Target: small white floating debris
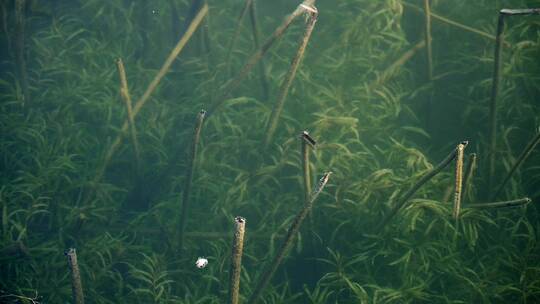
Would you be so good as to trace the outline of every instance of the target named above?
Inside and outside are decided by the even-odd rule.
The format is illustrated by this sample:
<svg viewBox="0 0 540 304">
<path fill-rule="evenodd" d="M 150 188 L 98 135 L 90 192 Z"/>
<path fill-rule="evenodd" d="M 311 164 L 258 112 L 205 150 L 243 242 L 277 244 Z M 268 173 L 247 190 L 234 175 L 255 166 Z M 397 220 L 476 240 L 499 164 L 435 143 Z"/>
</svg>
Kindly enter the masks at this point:
<svg viewBox="0 0 540 304">
<path fill-rule="evenodd" d="M 195 264 L 197 268 L 201 269 L 206 267 L 208 263 L 208 260 L 206 259 L 207 258 L 199 257 L 196 262 Z"/>
</svg>

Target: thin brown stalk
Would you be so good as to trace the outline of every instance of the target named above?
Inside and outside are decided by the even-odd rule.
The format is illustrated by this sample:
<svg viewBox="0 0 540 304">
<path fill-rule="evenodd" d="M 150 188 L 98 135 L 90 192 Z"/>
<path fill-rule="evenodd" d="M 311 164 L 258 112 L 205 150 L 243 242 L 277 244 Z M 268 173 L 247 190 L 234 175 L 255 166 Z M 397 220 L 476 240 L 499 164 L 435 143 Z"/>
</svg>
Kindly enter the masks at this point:
<svg viewBox="0 0 540 304">
<path fill-rule="evenodd" d="M 456 148 L 456 154 L 455 181 L 453 218 L 457 220 L 459 216 L 461 207 L 462 190 L 463 174 L 463 166 L 464 150 L 468 142 L 463 142 L 458 144 Z"/>
<path fill-rule="evenodd" d="M 189 203 L 189 197 L 191 189 L 192 182 L 195 163 L 200 135 L 203 123 L 207 111 L 201 110 L 198 114 L 194 130 L 192 143 L 190 152 L 188 156 L 187 163 L 187 168 L 185 172 L 184 185 L 182 201 L 181 211 L 178 223 L 179 224 L 178 235 L 177 239 L 179 243 L 178 244 L 178 251 L 181 252 L 183 248 L 185 230 L 187 222 L 188 217 Z"/>
<path fill-rule="evenodd" d="M 509 171 L 493 196 L 492 199 L 496 199 L 501 193 L 504 188 L 512 176 L 515 172 L 521 165 L 530 155 L 534 149 L 540 142 L 540 131 L 527 145 Z"/>
<path fill-rule="evenodd" d="M 432 82 L 433 76 L 433 67 L 432 46 L 431 23 L 431 17 L 430 0 L 424 0 L 424 4 L 425 26 L 425 30 L 426 52 L 426 56 L 427 68 L 428 80 Z"/>
<path fill-rule="evenodd" d="M 161 68 L 148 87 L 133 109 L 133 117 L 134 119 L 148 100 L 163 78 L 170 68 L 174 61 L 184 48 L 187 43 L 206 15 L 208 11 L 208 6 L 204 5 L 190 24 L 188 28 L 175 47 L 171 52 Z M 122 126 L 121 131 L 111 145 L 105 156 L 105 158 L 94 179 L 94 183 L 97 183 L 101 179 L 112 158 L 112 157 L 119 147 L 122 141 L 124 132 L 125 134 L 128 129 L 130 123 L 126 120 Z"/>
<path fill-rule="evenodd" d="M 238 304 L 239 302 L 240 277 L 241 271 L 241 262 L 243 250 L 243 246 L 245 230 L 246 221 L 244 217 L 237 216 L 235 219 L 235 229 L 233 245 L 232 252 L 232 258 L 230 274 L 229 299 L 229 304 Z"/>
<path fill-rule="evenodd" d="M 463 179 L 463 183 L 464 187 L 462 195 L 462 199 L 471 191 L 473 175 L 476 168 L 476 165 L 477 157 L 476 153 L 471 153 L 468 158 L 467 163 L 465 170 L 465 174 Z"/>
<path fill-rule="evenodd" d="M 421 187 L 432 178 L 442 171 L 443 169 L 447 167 L 456 156 L 456 149 L 453 149 L 451 153 L 440 163 L 434 168 L 422 176 L 401 198 L 393 207 L 391 210 L 379 225 L 375 231 L 379 231 L 383 229 L 398 212 Z"/>
<path fill-rule="evenodd" d="M 208 115 L 212 115 L 215 111 L 226 99 L 232 92 L 235 89 L 241 84 L 243 80 L 251 70 L 262 58 L 274 43 L 283 36 L 285 32 L 296 18 L 303 14 L 305 10 L 302 6 L 298 6 L 293 13 L 286 18 L 283 22 L 271 35 L 259 49 L 253 54 L 250 57 L 244 66 L 232 80 L 225 85 L 220 94 L 210 108 Z"/>
<path fill-rule="evenodd" d="M 253 292 L 248 301 L 249 304 L 253 304 L 257 303 L 264 290 L 277 269 L 287 254 L 294 241 L 303 221 L 312 208 L 314 202 L 327 184 L 331 172 L 326 172 L 320 180 L 315 190 L 310 196 L 309 200 L 305 202 L 304 206 L 297 215 L 289 228 L 286 236 L 277 254 L 261 276 Z"/>
<path fill-rule="evenodd" d="M 81 279 L 80 275 L 80 271 L 78 263 L 77 256 L 75 248 L 69 248 L 65 253 L 68 259 L 68 263 L 70 270 L 71 274 L 72 292 L 73 302 L 76 304 L 84 304 L 84 298 Z"/>
<path fill-rule="evenodd" d="M 305 12 L 310 15 L 306 27 L 296 54 L 291 63 L 291 66 L 282 83 L 279 95 L 274 106 L 266 128 L 266 133 L 264 145 L 266 148 L 270 143 L 277 128 L 277 125 L 288 94 L 289 90 L 296 75 L 296 73 L 304 56 L 305 51 L 318 17 L 318 10 L 312 6 L 309 9 L 305 8 Z M 305 4 L 301 4 L 301 6 L 305 6 Z"/>
<path fill-rule="evenodd" d="M 132 102 L 128 87 L 125 69 L 122 59 L 118 57 L 117 62 L 117 68 L 119 73 L 120 85 L 120 94 L 123 101 L 126 107 L 131 138 L 136 158 L 137 164 L 137 171 L 138 173 L 141 165 L 140 152 L 136 129 L 132 107 Z"/>
</svg>

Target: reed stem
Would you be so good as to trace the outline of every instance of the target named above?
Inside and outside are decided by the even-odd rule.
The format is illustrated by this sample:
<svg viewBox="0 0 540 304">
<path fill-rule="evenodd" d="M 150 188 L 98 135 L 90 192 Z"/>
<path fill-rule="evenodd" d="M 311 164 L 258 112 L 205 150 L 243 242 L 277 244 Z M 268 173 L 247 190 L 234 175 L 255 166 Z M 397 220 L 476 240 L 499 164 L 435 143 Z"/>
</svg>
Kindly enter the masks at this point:
<svg viewBox="0 0 540 304">
<path fill-rule="evenodd" d="M 249 13 L 251 25 L 254 44 L 255 48 L 259 50 L 260 44 L 259 33 L 259 29 L 257 19 L 256 0 L 252 0 L 249 10 Z M 262 100 L 268 100 L 269 96 L 269 86 L 268 81 L 264 59 L 259 60 L 259 76 L 261 84 L 262 90 Z"/>
<path fill-rule="evenodd" d="M 466 207 L 471 208 L 496 208 L 513 207 L 525 205 L 533 201 L 529 198 L 526 197 L 524 198 L 514 200 L 497 202 L 468 204 L 467 203 Z"/>
<path fill-rule="evenodd" d="M 465 141 L 457 145 L 456 150 L 456 154 L 455 183 L 454 200 L 453 217 L 456 221 L 459 217 L 461 206 L 462 191 L 463 173 L 463 166 L 464 150 L 468 142 Z"/>
<path fill-rule="evenodd" d="M 71 274 L 72 292 L 73 302 L 76 304 L 84 304 L 84 298 L 81 279 L 80 275 L 80 271 L 77 259 L 77 256 L 75 248 L 69 248 L 65 253 L 68 259 L 68 263 L 70 270 Z"/>
<path fill-rule="evenodd" d="M 492 199 L 496 199 L 500 194 L 507 183 L 510 179 L 511 177 L 519 167 L 530 155 L 534 149 L 540 142 L 540 131 L 527 145 L 511 168 L 510 170 L 505 177 L 503 181 L 493 196 Z"/>
<path fill-rule="evenodd" d="M 255 289 L 248 301 L 249 304 L 255 304 L 259 299 L 266 286 L 285 257 L 293 243 L 294 240 L 300 228 L 303 221 L 312 208 L 314 202 L 327 184 L 331 172 L 325 172 L 315 190 L 311 193 L 310 198 L 304 205 L 297 215 L 289 228 L 286 236 L 277 254 L 271 263 L 267 267 L 264 273 L 260 277 Z"/>
<path fill-rule="evenodd" d="M 433 69 L 432 46 L 431 23 L 431 17 L 430 0 L 424 0 L 425 27 L 426 54 L 427 69 L 428 81 L 432 81 L 433 77 Z"/>
<path fill-rule="evenodd" d="M 148 100 L 163 78 L 170 68 L 173 62 L 183 49 L 208 12 L 208 6 L 204 5 L 194 19 L 193 19 L 188 28 L 175 47 L 171 52 L 159 71 L 147 88 L 142 97 L 138 100 L 133 109 L 133 119 L 135 118 L 144 105 Z M 128 129 L 129 123 L 127 119 L 122 126 L 121 131 L 111 145 L 105 156 L 104 162 L 98 170 L 93 183 L 97 183 L 102 177 L 112 158 L 112 157 L 119 147 L 122 141 L 124 132 L 125 134 Z"/>
<path fill-rule="evenodd" d="M 239 304 L 239 291 L 240 283 L 241 265 L 241 261 L 243 250 L 243 245 L 245 230 L 246 221 L 244 217 L 237 216 L 235 219 L 235 231 L 232 252 L 232 258 L 230 274 L 229 304 Z"/>
<path fill-rule="evenodd" d="M 288 16 L 283 22 L 270 36 L 259 49 L 252 54 L 246 63 L 234 78 L 225 85 L 220 94 L 210 108 L 208 115 L 212 115 L 215 111 L 226 99 L 232 92 L 235 89 L 240 85 L 242 81 L 256 64 L 258 63 L 270 48 L 278 39 L 280 39 L 291 24 L 295 19 L 304 13 L 305 9 L 300 4 L 292 14 Z"/>
<path fill-rule="evenodd" d="M 476 165 L 477 157 L 476 153 L 471 153 L 468 158 L 467 163 L 465 170 L 465 175 L 463 179 L 464 190 L 462 194 L 462 200 L 470 190 L 475 169 L 476 169 Z"/>
<path fill-rule="evenodd" d="M 432 178 L 442 171 L 446 167 L 447 167 L 456 156 L 456 149 L 453 149 L 451 153 L 440 163 L 434 168 L 425 174 L 419 179 L 417 183 L 412 186 L 402 197 L 394 206 L 390 212 L 383 220 L 376 230 L 379 231 L 383 229 L 398 212 L 417 191 L 427 182 Z"/>
<path fill-rule="evenodd" d="M 303 57 L 308 43 L 317 20 L 318 12 L 315 7 L 311 6 L 309 9 L 305 8 L 306 13 L 310 15 L 302 38 L 296 54 L 291 63 L 290 68 L 283 81 L 278 98 L 276 101 L 266 128 L 267 130 L 264 145 L 266 148 L 270 143 L 275 133 L 280 116 L 286 99 L 288 95 L 289 90 L 296 75 L 296 73 Z M 305 4 L 301 4 L 302 7 Z"/>
<path fill-rule="evenodd" d="M 490 122 L 489 146 L 488 183 L 488 189 L 492 189 L 494 181 L 495 169 L 495 160 L 497 124 L 497 117 L 496 113 L 497 109 L 497 102 L 499 91 L 501 76 L 502 53 L 503 45 L 502 43 L 504 39 L 503 35 L 504 29 L 504 21 L 505 15 L 500 12 L 498 20 L 494 59 L 494 64 L 491 94 L 490 101 L 489 124 Z"/>
<path fill-rule="evenodd" d="M 315 149 L 316 141 L 311 137 L 307 131 L 303 131 L 300 135 L 301 141 L 302 165 L 303 172 L 304 190 L 304 200 L 307 201 L 309 200 L 311 185 L 310 162 L 309 161 L 309 147 Z"/>
<path fill-rule="evenodd" d="M 28 81 L 28 77 L 26 68 L 25 49 L 25 29 L 26 19 L 25 14 L 26 0 L 15 0 L 15 29 L 16 33 L 15 40 L 15 58 L 17 69 L 17 74 L 20 82 L 22 93 L 22 99 L 23 97 L 22 106 L 30 102 L 29 85 Z"/>
<path fill-rule="evenodd" d="M 137 164 L 137 173 L 140 173 L 141 164 L 139 144 L 138 142 L 137 135 L 132 106 L 132 102 L 128 87 L 125 69 L 122 59 L 118 57 L 117 62 L 117 68 L 119 73 L 120 85 L 120 94 L 124 103 L 126 107 L 131 138 L 136 158 Z"/>
<path fill-rule="evenodd" d="M 187 222 L 187 217 L 189 206 L 189 197 L 191 189 L 193 175 L 199 140 L 203 122 L 207 111 L 202 110 L 197 114 L 197 119 L 195 125 L 191 149 L 190 153 L 187 160 L 187 168 L 185 174 L 183 194 L 182 200 L 182 204 L 180 216 L 178 234 L 178 251 L 182 252 L 184 242 L 184 238 L 185 230 Z"/>
</svg>

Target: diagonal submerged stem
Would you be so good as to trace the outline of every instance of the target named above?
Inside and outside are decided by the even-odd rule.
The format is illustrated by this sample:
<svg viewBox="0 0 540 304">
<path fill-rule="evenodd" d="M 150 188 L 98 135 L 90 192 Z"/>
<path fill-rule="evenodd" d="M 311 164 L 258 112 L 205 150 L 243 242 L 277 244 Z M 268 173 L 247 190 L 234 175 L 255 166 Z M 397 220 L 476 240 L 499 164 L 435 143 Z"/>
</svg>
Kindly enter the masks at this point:
<svg viewBox="0 0 540 304">
<path fill-rule="evenodd" d="M 318 16 L 318 12 L 314 6 L 308 7 L 306 6 L 305 10 L 309 15 L 309 19 L 306 25 L 306 27 L 296 54 L 292 61 L 290 68 L 283 81 L 278 98 L 276 101 L 266 128 L 266 135 L 264 145 L 266 148 L 270 143 L 275 133 L 280 116 L 291 86 L 304 55 L 308 43 L 314 28 Z M 301 4 L 301 6 L 305 6 L 305 4 Z"/>
<path fill-rule="evenodd" d="M 295 19 L 302 15 L 305 11 L 305 8 L 300 4 L 283 22 L 270 36 L 258 50 L 254 53 L 251 56 L 243 67 L 233 79 L 225 85 L 225 87 L 221 90 L 221 94 L 217 97 L 214 103 L 210 106 L 208 114 L 209 116 L 213 114 L 218 107 L 227 99 L 234 89 L 235 89 L 241 84 L 243 80 L 251 70 L 262 58 L 276 41 L 280 39 Z"/>
<path fill-rule="evenodd" d="M 147 88 L 142 96 L 135 105 L 133 109 L 133 118 L 135 118 L 157 87 L 165 75 L 169 70 L 172 64 L 181 52 L 195 31 L 197 29 L 208 12 L 208 6 L 205 4 L 190 24 L 188 28 L 175 47 L 171 52 L 159 71 Z M 113 156 L 120 146 L 123 138 L 123 134 L 128 130 L 129 124 L 128 119 L 123 124 L 120 132 L 109 148 L 105 156 L 104 162 L 98 170 L 94 179 L 94 183 L 97 183 L 101 179 Z"/>
</svg>

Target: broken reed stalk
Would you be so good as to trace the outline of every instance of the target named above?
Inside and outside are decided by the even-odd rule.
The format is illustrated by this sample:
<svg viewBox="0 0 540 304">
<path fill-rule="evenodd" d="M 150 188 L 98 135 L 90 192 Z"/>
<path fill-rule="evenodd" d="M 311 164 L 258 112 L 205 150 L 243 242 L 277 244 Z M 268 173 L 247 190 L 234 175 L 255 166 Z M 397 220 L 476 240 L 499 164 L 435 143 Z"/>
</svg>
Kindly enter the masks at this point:
<svg viewBox="0 0 540 304">
<path fill-rule="evenodd" d="M 535 8 L 531 9 L 501 9 L 499 13 L 497 28 L 496 40 L 494 58 L 494 65 L 490 103 L 489 121 L 490 123 L 489 146 L 488 189 L 492 189 L 493 184 L 494 186 L 496 156 L 495 153 L 496 149 L 497 123 L 497 102 L 500 88 L 501 78 L 501 72 L 503 49 L 505 17 L 510 16 L 519 16 L 536 14 L 540 14 L 540 8 Z"/>
<path fill-rule="evenodd" d="M 181 211 L 178 223 L 179 224 L 178 235 L 177 242 L 178 240 L 178 251 L 181 252 L 183 248 L 185 230 L 187 222 L 187 218 L 189 203 L 189 196 L 191 188 L 194 169 L 200 135 L 204 119 L 206 114 L 206 110 L 201 110 L 198 114 L 194 130 L 192 144 L 190 153 L 187 160 L 187 168 L 185 172 L 184 185 Z"/>
<path fill-rule="evenodd" d="M 465 170 L 464 169 L 465 173 L 463 180 L 463 187 L 462 200 L 470 190 L 472 182 L 473 175 L 476 168 L 476 165 L 477 157 L 476 153 L 471 153 L 468 158 L 467 163 Z"/>
<path fill-rule="evenodd" d="M 256 5 L 256 0 L 252 0 L 249 10 L 249 13 L 252 31 L 253 38 L 255 49 L 259 49 L 260 45 L 259 33 L 259 29 L 257 20 Z M 268 81 L 265 64 L 264 63 L 264 59 L 259 60 L 259 76 L 261 84 L 262 90 L 262 99 L 266 101 L 269 97 L 269 88 Z"/>
<path fill-rule="evenodd" d="M 250 304 L 255 304 L 259 299 L 266 286 L 290 249 L 303 221 L 312 208 L 315 201 L 326 185 L 332 172 L 325 172 L 314 191 L 310 194 L 310 199 L 306 201 L 303 207 L 296 216 L 288 230 L 285 238 L 282 244 L 272 262 L 266 268 L 264 272 L 261 276 L 254 290 L 247 303 Z"/>
<path fill-rule="evenodd" d="M 162 79 L 169 70 L 173 62 L 183 49 L 208 12 L 208 6 L 204 5 L 194 19 L 193 19 L 188 28 L 169 55 L 168 57 L 144 93 L 134 106 L 133 111 L 133 118 L 135 118 L 141 109 L 148 100 L 161 81 Z M 98 170 L 94 179 L 94 183 L 97 183 L 102 177 L 112 158 L 112 157 L 119 147 L 122 141 L 124 132 L 125 134 L 128 129 L 129 123 L 127 119 L 122 126 L 121 130 L 107 152 L 103 163 Z"/>
<path fill-rule="evenodd" d="M 137 172 L 138 174 L 141 166 L 140 151 L 137 136 L 132 106 L 132 102 L 128 87 L 125 69 L 122 59 L 118 57 L 117 62 L 117 68 L 119 73 L 120 85 L 120 94 L 123 101 L 126 107 L 131 138 L 136 158 L 137 164 Z"/>
<path fill-rule="evenodd" d="M 433 67 L 432 46 L 431 23 L 431 17 L 430 0 L 424 0 L 425 27 L 426 54 L 427 70 L 428 80 L 432 82 L 433 76 Z"/>
<path fill-rule="evenodd" d="M 439 173 L 446 167 L 447 167 L 456 156 L 456 149 L 453 149 L 451 153 L 440 163 L 434 168 L 425 174 L 419 179 L 417 183 L 412 186 L 402 197 L 394 206 L 390 212 L 383 220 L 379 225 L 376 230 L 379 231 L 383 229 L 398 212 L 417 191 L 427 182 L 432 178 Z"/>
<path fill-rule="evenodd" d="M 373 82 L 369 84 L 368 88 L 371 89 L 381 85 L 387 81 L 394 76 L 398 69 L 406 63 L 420 50 L 426 46 L 425 40 L 422 40 L 416 44 L 410 49 L 407 51 L 400 57 L 389 66 L 380 74 L 378 76 Z"/>
<path fill-rule="evenodd" d="M 229 299 L 229 304 L 239 304 L 239 291 L 240 283 L 241 265 L 241 261 L 243 250 L 243 246 L 245 230 L 246 221 L 244 217 L 237 216 L 235 219 L 235 229 L 232 252 L 232 258 L 230 274 Z"/>
<path fill-rule="evenodd" d="M 23 106 L 30 102 L 29 89 L 28 77 L 26 69 L 25 50 L 25 25 L 26 21 L 25 14 L 26 0 L 15 0 L 15 33 L 16 31 L 15 40 L 15 51 L 16 71 L 20 82 L 22 93 L 22 97 L 23 99 L 22 104 Z"/>
<path fill-rule="evenodd" d="M 310 172 L 309 153 L 310 147 L 315 150 L 316 141 L 311 137 L 307 131 L 303 131 L 300 135 L 301 142 L 302 164 L 303 173 L 304 191 L 304 200 L 307 201 L 309 200 L 310 191 L 311 187 L 311 176 Z"/>
<path fill-rule="evenodd" d="M 518 199 L 514 200 L 497 202 L 468 204 L 467 203 L 466 207 L 471 208 L 496 208 L 515 207 L 525 205 L 526 205 L 532 201 L 530 198 L 525 197 L 525 198 Z"/>
<path fill-rule="evenodd" d="M 463 173 L 463 166 L 464 150 L 468 142 L 465 141 L 458 144 L 456 148 L 456 154 L 455 161 L 456 159 L 455 176 L 455 185 L 454 196 L 453 217 L 456 221 L 459 217 L 461 206 L 462 191 Z"/>
<path fill-rule="evenodd" d="M 305 11 L 309 16 L 304 33 L 296 54 L 291 63 L 291 66 L 282 83 L 279 95 L 274 105 L 271 115 L 267 124 L 264 146 L 268 147 L 275 133 L 280 116 L 291 86 L 304 55 L 308 43 L 317 20 L 318 14 L 317 9 L 313 6 L 308 7 L 303 4 L 300 5 L 305 7 Z"/>
<path fill-rule="evenodd" d="M 246 63 L 234 78 L 225 85 L 220 94 L 215 101 L 210 107 L 208 112 L 208 116 L 212 115 L 215 111 L 226 99 L 232 92 L 235 89 L 240 85 L 242 81 L 256 64 L 257 64 L 276 41 L 282 37 L 285 32 L 296 18 L 303 14 L 305 10 L 300 4 L 291 15 L 289 15 L 283 22 L 270 36 L 259 49 L 252 54 Z"/>
<path fill-rule="evenodd" d="M 494 41 L 496 40 L 496 36 L 490 34 L 474 28 L 460 23 L 447 18 L 436 14 L 432 12 L 429 13 L 432 19 L 460 29 L 466 31 L 483 37 Z M 413 9 L 419 13 L 424 13 L 424 10 L 420 7 L 410 3 L 403 1 L 403 5 Z M 503 42 L 508 46 L 511 46 L 507 42 Z"/>
<path fill-rule="evenodd" d="M 70 248 L 64 253 L 67 257 L 70 270 L 71 274 L 72 292 L 73 300 L 74 304 L 84 304 L 84 298 L 81 279 L 80 275 L 80 271 L 77 259 L 77 256 L 75 248 Z"/>
<path fill-rule="evenodd" d="M 534 149 L 540 142 L 540 131 L 527 145 L 509 171 L 493 196 L 492 199 L 496 199 L 500 194 L 507 183 L 510 179 L 511 177 L 519 167 L 530 155 Z"/>
</svg>

